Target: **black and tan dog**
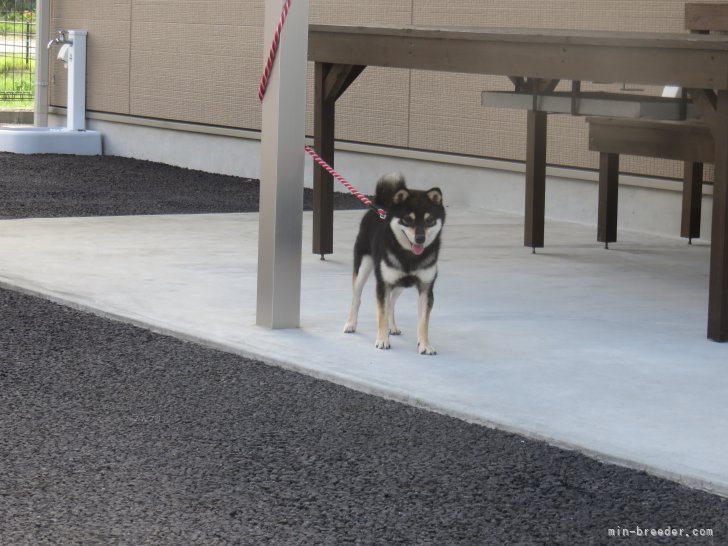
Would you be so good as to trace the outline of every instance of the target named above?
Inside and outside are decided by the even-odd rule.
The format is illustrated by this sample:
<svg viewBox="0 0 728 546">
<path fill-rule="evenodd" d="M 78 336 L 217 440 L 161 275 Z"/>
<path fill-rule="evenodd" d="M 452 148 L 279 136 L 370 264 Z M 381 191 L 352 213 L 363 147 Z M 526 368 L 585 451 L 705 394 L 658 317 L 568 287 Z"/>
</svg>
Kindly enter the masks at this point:
<svg viewBox="0 0 728 546">
<path fill-rule="evenodd" d="M 429 318 L 434 299 L 433 288 L 437 275 L 437 262 L 440 245 L 440 235 L 446 219 L 441 190 L 437 187 L 426 191 L 408 189 L 401 174 L 396 173 L 383 176 L 377 183 L 375 204 L 387 211 L 387 218 L 383 221 L 375 211 L 368 211 L 363 218 L 354 248 L 353 289 L 353 301 L 344 332 L 355 332 L 363 287 L 373 270 L 375 274 L 378 331 L 375 346 L 380 349 L 390 349 L 389 335 L 398 335 L 402 332 L 397 328 L 394 316 L 395 303 L 404 288 L 416 286 L 419 292 L 418 317 L 418 350 L 420 354 L 437 354 L 429 340 Z"/>
</svg>

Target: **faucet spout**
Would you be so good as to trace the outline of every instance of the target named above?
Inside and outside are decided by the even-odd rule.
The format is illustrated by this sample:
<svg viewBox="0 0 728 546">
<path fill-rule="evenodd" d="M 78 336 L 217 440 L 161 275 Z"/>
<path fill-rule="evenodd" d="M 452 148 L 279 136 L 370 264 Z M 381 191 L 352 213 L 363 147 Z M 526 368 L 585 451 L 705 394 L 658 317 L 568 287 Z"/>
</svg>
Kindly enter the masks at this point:
<svg viewBox="0 0 728 546">
<path fill-rule="evenodd" d="M 47 45 L 47 49 L 49 49 L 55 44 L 69 44 L 73 42 L 67 38 L 63 30 L 58 30 L 58 34 L 55 38 L 50 40 Z"/>
</svg>

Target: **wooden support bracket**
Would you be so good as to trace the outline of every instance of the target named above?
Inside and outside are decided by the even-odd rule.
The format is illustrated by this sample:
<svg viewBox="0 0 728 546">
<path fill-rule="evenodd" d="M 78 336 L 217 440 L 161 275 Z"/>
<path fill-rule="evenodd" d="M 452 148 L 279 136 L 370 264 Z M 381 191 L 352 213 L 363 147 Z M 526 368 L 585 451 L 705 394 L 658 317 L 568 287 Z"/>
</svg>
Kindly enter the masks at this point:
<svg viewBox="0 0 728 546">
<path fill-rule="evenodd" d="M 689 88 L 688 92 L 700 115 L 704 123 L 709 126 L 712 132 L 715 133 L 716 128 L 717 96 L 713 90 L 699 89 Z"/>
<path fill-rule="evenodd" d="M 330 100 L 335 101 L 339 99 L 349 87 L 363 71 L 367 67 L 359 65 L 351 65 L 327 64 L 325 70 L 326 72 L 324 84 L 324 92 L 325 100 Z"/>
</svg>

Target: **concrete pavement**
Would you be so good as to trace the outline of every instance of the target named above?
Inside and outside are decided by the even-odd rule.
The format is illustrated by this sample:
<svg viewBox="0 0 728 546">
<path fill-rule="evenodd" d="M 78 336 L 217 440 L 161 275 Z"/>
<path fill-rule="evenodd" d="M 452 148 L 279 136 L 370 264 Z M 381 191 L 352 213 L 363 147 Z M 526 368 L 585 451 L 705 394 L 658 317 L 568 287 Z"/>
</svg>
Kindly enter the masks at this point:
<svg viewBox="0 0 728 546">
<path fill-rule="evenodd" d="M 2 283 L 98 313 L 273 363 L 361 390 L 536 438 L 724 495 L 728 494 L 728 438 L 722 432 L 728 419 L 728 345 L 706 341 L 708 246 L 700 240 L 691 246 L 680 240 L 624 232 L 608 252 L 595 242 L 593 227 L 553 222 L 547 225 L 547 247 L 535 255 L 521 246 L 522 218 L 507 214 L 474 209 L 449 210 L 430 336 L 439 353 L 434 358 L 415 354 L 415 295 L 405 292 L 398 305 L 399 324 L 404 333 L 388 352 L 374 349 L 374 307 L 371 286 L 365 292 L 357 334 L 341 334 L 350 298 L 350 249 L 361 212 L 336 212 L 336 254 L 322 262 L 310 253 L 310 215 L 305 218 L 302 329 L 273 332 L 254 326 L 257 214 L 228 214 L 7 220 L 0 222 L 0 279 Z"/>
</svg>

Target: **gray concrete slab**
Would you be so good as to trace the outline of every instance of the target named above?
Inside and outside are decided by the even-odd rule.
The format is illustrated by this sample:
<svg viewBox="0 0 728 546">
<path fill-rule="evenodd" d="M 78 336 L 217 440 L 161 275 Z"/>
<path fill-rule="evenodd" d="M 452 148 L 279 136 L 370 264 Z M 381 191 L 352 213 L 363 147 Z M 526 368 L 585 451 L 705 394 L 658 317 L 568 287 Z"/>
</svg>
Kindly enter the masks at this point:
<svg viewBox="0 0 728 546">
<path fill-rule="evenodd" d="M 304 216 L 302 329 L 272 331 L 254 325 L 258 214 L 230 214 L 5 220 L 0 223 L 0 282 L 72 305 L 294 369 L 362 390 L 551 442 L 721 494 L 728 494 L 727 437 L 722 433 L 728 418 L 728 347 L 705 339 L 708 262 L 708 245 L 633 233 L 620 233 L 620 242 L 607 251 L 594 242 L 594 227 L 552 222 L 547 225 L 547 247 L 534 256 L 521 246 L 522 218 L 486 210 L 450 210 L 431 324 L 431 339 L 440 354 L 433 357 L 419 356 L 415 349 L 416 298 L 409 292 L 400 297 L 398 322 L 404 333 L 388 352 L 374 349 L 375 322 L 372 286 L 365 293 L 358 334 L 341 333 L 350 300 L 350 249 L 361 212 L 336 212 L 336 254 L 323 262 L 310 254 L 310 215 Z"/>
</svg>

